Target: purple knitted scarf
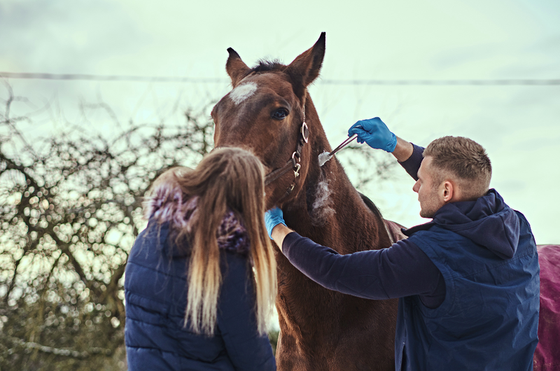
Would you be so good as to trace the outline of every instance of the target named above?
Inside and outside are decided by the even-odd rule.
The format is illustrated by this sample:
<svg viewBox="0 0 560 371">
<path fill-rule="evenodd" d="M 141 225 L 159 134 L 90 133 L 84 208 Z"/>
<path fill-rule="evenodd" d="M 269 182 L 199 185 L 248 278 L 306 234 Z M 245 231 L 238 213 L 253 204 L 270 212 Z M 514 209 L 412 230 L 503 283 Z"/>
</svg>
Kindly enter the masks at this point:
<svg viewBox="0 0 560 371">
<path fill-rule="evenodd" d="M 147 198 L 144 203 L 146 218 L 155 220 L 159 223 L 169 222 L 172 230 L 176 230 L 186 229 L 187 233 L 191 234 L 196 214 L 201 211 L 197 208 L 198 201 L 198 197 L 185 197 L 178 185 L 173 181 L 167 181 L 154 189 L 150 197 Z M 249 251 L 250 243 L 247 231 L 242 222 L 233 211 L 228 208 L 216 233 L 217 242 L 220 249 L 240 254 L 247 255 Z"/>
</svg>

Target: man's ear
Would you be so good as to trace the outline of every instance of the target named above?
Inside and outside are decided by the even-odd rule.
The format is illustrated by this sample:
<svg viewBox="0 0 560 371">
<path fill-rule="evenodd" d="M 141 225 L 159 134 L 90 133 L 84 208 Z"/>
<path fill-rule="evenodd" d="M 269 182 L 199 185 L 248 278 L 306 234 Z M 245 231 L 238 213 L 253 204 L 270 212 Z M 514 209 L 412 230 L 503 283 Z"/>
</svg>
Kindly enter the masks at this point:
<svg viewBox="0 0 560 371">
<path fill-rule="evenodd" d="M 446 203 L 450 203 L 448 202 L 454 201 L 454 197 L 457 196 L 457 191 L 456 187 L 454 183 L 448 180 L 445 180 L 443 184 L 443 190 L 442 188 L 443 196 L 443 201 Z"/>
</svg>

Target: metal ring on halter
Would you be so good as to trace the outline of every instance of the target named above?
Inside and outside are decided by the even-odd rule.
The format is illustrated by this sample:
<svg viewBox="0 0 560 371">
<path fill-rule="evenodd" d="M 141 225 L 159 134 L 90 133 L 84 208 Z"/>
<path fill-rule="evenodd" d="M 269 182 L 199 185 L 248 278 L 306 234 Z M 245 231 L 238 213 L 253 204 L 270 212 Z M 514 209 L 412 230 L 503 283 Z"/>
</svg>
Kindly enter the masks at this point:
<svg viewBox="0 0 560 371">
<path fill-rule="evenodd" d="M 301 158 L 300 154 L 296 151 L 294 151 L 291 158 L 294 168 L 300 163 L 301 159 Z"/>
<path fill-rule="evenodd" d="M 305 143 L 308 143 L 308 136 L 309 132 L 308 125 L 305 123 L 307 122 L 303 122 L 301 126 L 301 131 L 302 137 Z"/>
<path fill-rule="evenodd" d="M 299 177 L 299 172 L 301 168 L 301 164 L 299 163 L 298 162 L 294 170 L 294 174 L 295 178 Z"/>
</svg>

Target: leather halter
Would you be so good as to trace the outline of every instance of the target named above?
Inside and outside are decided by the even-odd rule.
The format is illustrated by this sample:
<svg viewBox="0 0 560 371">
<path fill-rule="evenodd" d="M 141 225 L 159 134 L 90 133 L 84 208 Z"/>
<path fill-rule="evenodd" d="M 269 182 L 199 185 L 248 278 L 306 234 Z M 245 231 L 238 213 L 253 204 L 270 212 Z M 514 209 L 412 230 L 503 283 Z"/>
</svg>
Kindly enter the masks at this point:
<svg viewBox="0 0 560 371">
<path fill-rule="evenodd" d="M 292 183 L 288 188 L 285 194 L 282 198 L 286 197 L 292 192 L 295 187 L 297 180 L 299 176 L 299 172 L 301 168 L 301 154 L 303 147 L 308 141 L 309 130 L 304 118 L 299 131 L 298 135 L 298 139 L 296 149 L 292 154 L 291 158 L 287 162 L 282 168 L 278 168 L 266 175 L 265 180 L 265 185 L 272 183 L 291 170 L 293 170 L 294 174 L 294 179 Z M 305 114 L 305 107 L 304 109 L 304 116 Z"/>
</svg>

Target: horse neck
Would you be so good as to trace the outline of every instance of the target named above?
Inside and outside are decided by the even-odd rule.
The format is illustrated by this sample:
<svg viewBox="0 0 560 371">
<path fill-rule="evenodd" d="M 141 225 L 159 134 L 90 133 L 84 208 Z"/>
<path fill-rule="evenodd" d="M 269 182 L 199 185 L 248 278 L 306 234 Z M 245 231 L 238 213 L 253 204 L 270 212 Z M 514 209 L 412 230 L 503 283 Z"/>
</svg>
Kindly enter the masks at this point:
<svg viewBox="0 0 560 371">
<path fill-rule="evenodd" d="M 311 151 L 308 159 L 302 159 L 308 163 L 309 169 L 302 188 L 296 198 L 285 204 L 284 209 L 287 224 L 300 234 L 318 243 L 332 248 L 338 252 L 344 254 L 362 250 L 383 248 L 390 246 L 390 239 L 386 231 L 383 220 L 380 215 L 372 212 L 365 204 L 358 193 L 349 180 L 342 166 L 334 156 L 323 167 L 319 166 L 318 155 L 331 149 L 310 97 L 307 102 L 307 121 L 310 128 L 310 141 Z"/>
</svg>

